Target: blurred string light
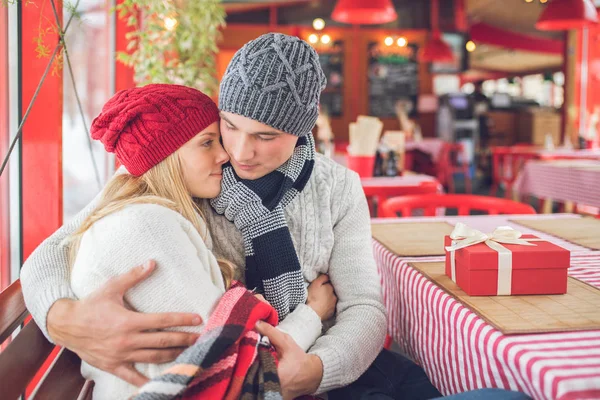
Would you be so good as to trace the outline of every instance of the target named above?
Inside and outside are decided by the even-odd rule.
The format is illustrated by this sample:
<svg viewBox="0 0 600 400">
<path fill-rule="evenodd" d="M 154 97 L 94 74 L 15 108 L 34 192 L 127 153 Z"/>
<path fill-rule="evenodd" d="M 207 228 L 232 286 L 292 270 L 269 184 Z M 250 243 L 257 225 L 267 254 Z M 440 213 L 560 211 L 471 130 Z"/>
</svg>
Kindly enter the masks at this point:
<svg viewBox="0 0 600 400">
<path fill-rule="evenodd" d="M 329 35 L 325 34 L 326 35 L 321 36 L 321 43 L 325 44 L 329 44 L 331 40 L 331 37 Z"/>
<path fill-rule="evenodd" d="M 400 47 L 405 47 L 409 44 L 408 43 L 407 39 L 404 37 L 400 37 L 396 39 L 391 36 L 389 36 L 384 39 L 384 43 L 387 47 L 391 46 L 395 43 Z"/>
<path fill-rule="evenodd" d="M 174 18 L 168 17 L 164 19 L 164 25 L 167 30 L 172 31 L 174 30 L 177 25 L 178 21 Z"/>
<path fill-rule="evenodd" d="M 476 47 L 477 47 L 475 43 L 471 40 L 469 40 L 466 44 L 465 46 L 467 51 L 470 52 L 471 52 L 475 51 Z"/>
<path fill-rule="evenodd" d="M 308 40 L 311 44 L 316 44 L 319 40 L 319 39 L 318 35 L 314 34 L 310 34 L 312 35 L 309 35 Z"/>
<path fill-rule="evenodd" d="M 313 28 L 318 31 L 320 31 L 324 29 L 325 25 L 325 21 L 321 18 L 317 18 L 313 20 Z"/>
</svg>

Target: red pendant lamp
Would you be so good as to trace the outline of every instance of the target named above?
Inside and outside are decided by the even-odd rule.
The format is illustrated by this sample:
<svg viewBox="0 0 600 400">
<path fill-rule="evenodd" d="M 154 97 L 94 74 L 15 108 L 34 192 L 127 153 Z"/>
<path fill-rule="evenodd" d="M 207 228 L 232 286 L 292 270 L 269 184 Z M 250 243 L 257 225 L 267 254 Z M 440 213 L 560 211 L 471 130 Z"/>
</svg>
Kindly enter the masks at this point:
<svg viewBox="0 0 600 400">
<path fill-rule="evenodd" d="M 332 13 L 331 18 L 335 21 L 350 24 L 383 24 L 397 20 L 397 15 L 391 0 L 338 0 L 338 1 Z"/>
<path fill-rule="evenodd" d="M 438 31 L 433 31 L 430 38 L 426 44 L 421 50 L 419 54 L 419 61 L 424 62 L 454 62 L 454 55 L 450 47 L 441 37 L 441 33 Z"/>
<path fill-rule="evenodd" d="M 598 13 L 595 6 L 591 0 L 552 0 L 544 10 L 541 15 L 536 24 L 536 28 L 540 30 L 563 30 L 578 29 L 585 26 L 598 23 Z"/>
<path fill-rule="evenodd" d="M 430 37 L 426 44 L 419 52 L 418 58 L 420 62 L 454 62 L 454 55 L 451 48 L 446 42 L 442 40 L 438 22 L 439 22 L 439 5 L 438 0 L 431 0 L 431 24 L 432 32 Z"/>
</svg>

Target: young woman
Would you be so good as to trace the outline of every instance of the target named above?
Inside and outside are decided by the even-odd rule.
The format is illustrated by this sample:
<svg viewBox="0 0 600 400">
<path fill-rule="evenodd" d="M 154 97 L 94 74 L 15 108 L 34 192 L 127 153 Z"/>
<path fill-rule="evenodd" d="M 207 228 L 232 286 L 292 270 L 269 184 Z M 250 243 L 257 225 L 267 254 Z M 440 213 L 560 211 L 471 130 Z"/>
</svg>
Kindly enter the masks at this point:
<svg viewBox="0 0 600 400">
<path fill-rule="evenodd" d="M 219 140 L 219 112 L 213 101 L 197 90 L 176 85 L 154 84 L 119 92 L 110 99 L 92 125 L 92 137 L 102 142 L 108 152 L 114 152 L 127 171 L 114 176 L 104 189 L 95 208 L 85 219 L 78 230 L 68 238 L 71 262 L 71 288 L 78 298 L 85 298 L 109 280 L 150 259 L 155 260 L 157 267 L 151 277 L 126 293 L 125 300 L 127 305 L 137 311 L 147 313 L 178 312 L 199 314 L 205 322 L 230 284 L 234 274 L 233 264 L 215 258 L 211 251 L 212 243 L 204 218 L 194 199 L 215 198 L 221 190 L 222 167 L 229 159 Z M 137 388 L 113 375 L 83 362 L 82 374 L 95 382 L 94 399 L 122 399 L 130 397 Z M 136 363 L 135 368 L 148 378 L 155 377 L 172 364 Z M 200 334 L 204 324 L 180 329 Z"/>
<path fill-rule="evenodd" d="M 72 264 L 71 285 L 77 297 L 84 298 L 111 278 L 149 259 L 157 261 L 156 271 L 149 279 L 127 293 L 126 300 L 129 306 L 138 311 L 151 313 L 167 311 L 198 313 L 205 321 L 231 282 L 234 270 L 230 263 L 216 260 L 211 251 L 212 244 L 202 216 L 192 198 L 213 198 L 220 192 L 223 165 L 229 158 L 219 142 L 219 116 L 217 107 L 211 99 L 197 90 L 181 86 L 157 84 L 121 91 L 108 101 L 92 125 L 92 137 L 102 142 L 108 152 L 114 152 L 129 173 L 116 174 L 106 186 L 96 207 L 79 228 L 69 239 Z M 83 363 L 82 372 L 85 377 L 95 381 L 94 399 L 119 399 L 129 397 L 137 388 L 110 374 Z M 136 364 L 136 369 L 150 378 L 165 370 L 168 364 Z M 203 325 L 198 325 L 187 329 L 200 334 Z"/>
</svg>

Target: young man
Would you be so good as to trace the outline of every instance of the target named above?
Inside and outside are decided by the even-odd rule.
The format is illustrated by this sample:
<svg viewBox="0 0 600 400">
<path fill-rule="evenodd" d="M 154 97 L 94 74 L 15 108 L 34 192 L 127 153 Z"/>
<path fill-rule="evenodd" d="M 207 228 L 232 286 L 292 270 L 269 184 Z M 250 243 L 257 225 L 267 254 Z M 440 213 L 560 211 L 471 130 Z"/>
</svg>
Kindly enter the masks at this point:
<svg viewBox="0 0 600 400">
<path fill-rule="evenodd" d="M 246 282 L 248 286 L 261 288 L 265 296 L 285 319 L 291 339 L 280 374 L 284 391 L 294 395 L 327 391 L 350 384 L 363 374 L 381 350 L 386 330 L 386 314 L 380 296 L 380 286 L 371 247 L 369 214 L 360 182 L 356 174 L 315 153 L 311 131 L 317 118 L 320 92 L 325 88 L 326 80 L 314 49 L 301 39 L 280 34 L 266 34 L 248 43 L 234 55 L 221 84 L 219 101 L 223 145 L 231 157 L 231 165 L 224 169 L 222 194 L 203 209 L 213 239 L 215 255 L 230 260 L 240 267 L 264 269 L 261 282 Z M 178 332 L 144 332 L 179 325 L 190 325 L 194 316 L 186 315 L 140 316 L 119 308 L 123 292 L 142 277 L 132 275 L 89 298 L 76 301 L 70 288 L 66 248 L 61 242 L 93 208 L 93 202 L 73 220 L 41 244 L 25 263 L 21 277 L 27 304 L 37 323 L 50 339 L 75 351 L 88 362 L 138 384 L 144 380 L 129 366 L 132 361 L 167 361 L 178 353 L 171 348 L 192 344 L 193 336 Z M 309 307 L 302 306 L 307 299 L 305 282 L 314 281 L 321 274 L 328 274 L 338 297 L 336 321 L 323 336 L 320 316 Z M 298 350 L 295 341 L 317 339 L 308 354 Z M 109 350 L 108 341 L 119 350 Z"/>
<path fill-rule="evenodd" d="M 285 399 L 305 394 L 330 392 L 330 398 L 346 398 L 348 392 L 334 390 L 348 385 L 360 378 L 351 391 L 356 395 L 387 392 L 394 398 L 408 384 L 412 398 L 431 398 L 440 395 L 417 365 L 381 349 L 386 331 L 386 314 L 380 296 L 380 286 L 371 247 L 369 212 L 359 179 L 356 174 L 315 153 L 311 131 L 316 121 L 319 96 L 326 83 L 316 52 L 307 43 L 297 38 L 275 33 L 264 35 L 246 44 L 233 58 L 221 83 L 219 103 L 223 144 L 231 159 L 230 164 L 224 168 L 221 194 L 203 209 L 214 244 L 215 255 L 232 261 L 243 270 L 252 271 L 253 282 L 245 281 L 248 287 L 257 288 L 278 311 L 287 334 L 262 324 L 259 329 L 271 338 L 281 356 L 278 371 Z M 197 315 L 173 314 L 143 315 L 124 308 L 123 294 L 149 275 L 154 267 L 152 261 L 113 280 L 89 297 L 77 301 L 70 288 L 67 249 L 62 242 L 95 206 L 93 201 L 87 208 L 38 247 L 24 265 L 21 278 L 26 302 L 34 318 L 49 339 L 76 352 L 87 362 L 134 384 L 142 384 L 147 380 L 131 367 L 134 362 L 168 362 L 197 339 L 194 335 L 162 329 L 202 323 Z M 321 321 L 326 309 L 312 309 L 306 288 L 308 282 L 318 286 L 324 297 L 335 298 L 322 275 L 327 273 L 338 298 L 336 318 L 323 328 Z M 298 344 L 315 341 L 306 354 Z M 386 389 L 372 391 L 383 384 Z"/>
</svg>

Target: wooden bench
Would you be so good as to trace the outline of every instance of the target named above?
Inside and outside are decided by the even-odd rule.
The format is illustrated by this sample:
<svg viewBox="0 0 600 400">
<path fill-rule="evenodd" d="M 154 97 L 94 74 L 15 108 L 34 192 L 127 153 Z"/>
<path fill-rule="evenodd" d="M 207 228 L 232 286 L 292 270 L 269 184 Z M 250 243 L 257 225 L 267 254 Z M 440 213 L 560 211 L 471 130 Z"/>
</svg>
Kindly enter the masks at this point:
<svg viewBox="0 0 600 400">
<path fill-rule="evenodd" d="M 0 392 L 3 400 L 9 400 L 18 399 L 25 391 L 54 349 L 54 345 L 47 340 L 35 322 L 31 320 L 16 334 L 8 345 L 0 354 Z M 45 372 L 29 398 L 33 399 L 52 400 L 58 399 L 71 400 L 87 400 L 92 398 L 93 382 L 87 381 L 80 375 L 80 367 L 81 361 L 76 354 L 62 347 L 57 356 Z M 25 306 L 20 281 L 17 281 L 0 293 L 0 345 L 20 327 L 29 314 Z"/>
</svg>

